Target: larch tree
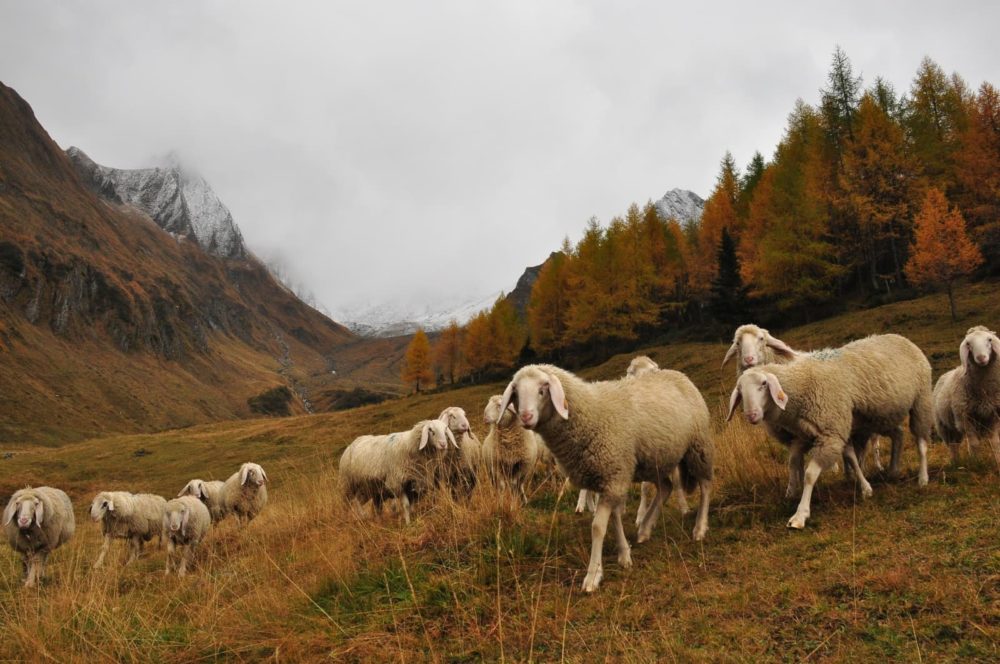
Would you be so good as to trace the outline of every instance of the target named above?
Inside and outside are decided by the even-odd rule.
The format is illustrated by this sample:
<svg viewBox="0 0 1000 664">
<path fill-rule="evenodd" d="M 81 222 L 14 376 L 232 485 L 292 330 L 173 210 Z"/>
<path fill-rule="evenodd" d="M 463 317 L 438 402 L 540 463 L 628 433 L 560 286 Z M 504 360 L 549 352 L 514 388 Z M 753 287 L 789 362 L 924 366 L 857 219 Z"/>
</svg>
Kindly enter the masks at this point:
<svg viewBox="0 0 1000 664">
<path fill-rule="evenodd" d="M 422 387 L 428 386 L 433 380 L 433 376 L 430 343 L 426 334 L 422 329 L 418 329 L 406 350 L 402 371 L 402 379 L 405 384 L 414 386 L 415 391 L 419 393 Z"/>
<path fill-rule="evenodd" d="M 452 320 L 446 328 L 441 332 L 434 347 L 434 364 L 440 375 L 446 378 L 450 384 L 454 384 L 459 373 L 461 358 L 461 329 L 456 320 Z"/>
<path fill-rule="evenodd" d="M 962 133 L 956 159 L 959 190 L 954 198 L 967 221 L 970 234 L 978 245 L 994 271 L 1000 268 L 1000 95 L 994 86 L 985 82 L 969 105 L 967 128 Z"/>
<path fill-rule="evenodd" d="M 538 354 L 550 354 L 563 345 L 566 328 L 566 317 L 570 304 L 567 278 L 568 274 L 567 266 L 572 250 L 568 238 L 564 242 L 562 251 L 553 255 L 551 259 L 544 264 L 532 289 L 527 313 L 531 345 Z"/>
<path fill-rule="evenodd" d="M 726 229 L 738 239 L 742 230 L 737 214 L 740 177 L 732 156 L 728 151 L 722 160 L 715 187 L 706 202 L 699 223 L 698 230 L 697 261 L 690 266 L 693 291 L 703 299 L 707 299 L 710 292 L 710 286 L 717 273 L 717 251 L 722 235 L 722 230 Z"/>
<path fill-rule="evenodd" d="M 957 279 L 970 275 L 983 261 L 982 254 L 967 234 L 965 222 L 957 207 L 949 208 L 947 197 L 940 189 L 931 187 L 926 193 L 923 204 L 915 220 L 915 235 L 910 258 L 905 267 L 906 278 L 914 285 L 920 287 L 944 286 L 947 290 L 952 319 L 956 321 L 957 317 L 953 286 Z"/>
</svg>

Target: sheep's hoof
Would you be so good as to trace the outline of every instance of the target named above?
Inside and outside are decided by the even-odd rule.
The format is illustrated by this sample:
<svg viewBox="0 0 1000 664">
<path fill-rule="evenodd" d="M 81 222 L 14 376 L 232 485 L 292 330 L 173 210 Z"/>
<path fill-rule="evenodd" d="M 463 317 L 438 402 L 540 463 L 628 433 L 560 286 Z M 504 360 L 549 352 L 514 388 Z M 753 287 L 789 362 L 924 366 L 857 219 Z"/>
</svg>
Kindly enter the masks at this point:
<svg viewBox="0 0 1000 664">
<path fill-rule="evenodd" d="M 582 588 L 584 592 L 591 593 L 597 590 L 603 577 L 601 566 L 598 566 L 597 570 L 588 573 L 583 582 Z"/>
<path fill-rule="evenodd" d="M 625 569 L 630 569 L 633 565 L 630 551 L 630 547 L 621 552 L 618 555 L 618 562 L 621 567 Z"/>
<path fill-rule="evenodd" d="M 787 528 L 798 529 L 800 530 L 805 528 L 807 517 L 808 519 L 808 514 L 801 514 L 797 512 L 797 513 L 792 516 L 787 523 Z"/>
<path fill-rule="evenodd" d="M 708 529 L 707 524 L 696 525 L 696 526 L 693 532 L 693 541 L 702 541 L 705 537 L 707 533 Z"/>
<path fill-rule="evenodd" d="M 929 482 L 929 478 L 926 472 L 922 472 L 919 477 L 918 482 L 918 486 L 923 487 L 927 486 L 928 482 Z"/>
<path fill-rule="evenodd" d="M 636 543 L 641 544 L 649 540 L 651 536 L 651 530 L 640 530 L 637 535 Z"/>
<path fill-rule="evenodd" d="M 575 513 L 579 514 L 584 512 L 585 510 L 586 509 L 582 506 L 580 506 L 578 505 L 575 509 Z"/>
<path fill-rule="evenodd" d="M 861 488 L 862 490 L 862 497 L 865 499 L 873 497 L 873 490 L 870 484 L 865 483 Z"/>
</svg>

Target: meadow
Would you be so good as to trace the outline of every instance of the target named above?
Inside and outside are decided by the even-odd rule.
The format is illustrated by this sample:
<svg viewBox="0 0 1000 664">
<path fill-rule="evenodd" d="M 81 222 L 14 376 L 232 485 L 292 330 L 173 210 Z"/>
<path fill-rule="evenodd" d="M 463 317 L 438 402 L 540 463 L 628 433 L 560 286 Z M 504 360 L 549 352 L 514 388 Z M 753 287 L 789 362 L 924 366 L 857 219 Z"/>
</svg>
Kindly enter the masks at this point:
<svg viewBox="0 0 1000 664">
<path fill-rule="evenodd" d="M 589 379 L 620 376 L 633 355 L 644 351 L 664 366 L 687 372 L 705 394 L 717 421 L 717 477 L 708 537 L 697 545 L 690 538 L 692 515 L 683 520 L 672 505 L 665 509 L 651 542 L 633 548 L 634 568 L 620 569 L 607 540 L 604 582 L 594 596 L 579 592 L 590 544 L 590 516 L 573 514 L 576 492 L 560 493 L 560 482 L 537 476 L 526 508 L 486 484 L 461 504 L 442 493 L 420 502 L 410 528 L 392 513 L 377 521 L 356 517 L 339 498 L 336 465 L 341 450 L 358 434 L 402 430 L 452 404 L 464 407 L 481 439 L 481 410 L 500 383 L 399 399 L 339 413 L 216 423 L 150 434 L 121 434 L 45 448 L 12 440 L 0 443 L 0 497 L 26 484 L 50 484 L 68 491 L 76 507 L 77 535 L 50 559 L 49 576 L 39 589 L 20 588 L 20 563 L 7 546 L 0 555 L 0 659 L 42 661 L 458 661 L 875 661 L 996 661 L 1000 656 L 1000 508 L 996 499 L 1000 469 L 987 449 L 971 450 L 956 467 L 941 444 L 931 446 L 931 485 L 917 488 L 915 449 L 908 438 L 900 479 L 870 473 L 876 495 L 865 501 L 839 471 L 824 474 L 814 495 L 812 516 L 805 532 L 786 531 L 785 522 L 795 507 L 785 497 L 785 451 L 743 422 L 723 423 L 734 368 L 719 369 L 724 343 L 688 343 L 642 349 L 580 372 Z M 224 479 L 248 459 L 263 464 L 271 480 L 269 507 L 243 532 L 230 520 L 213 529 L 203 545 L 195 573 L 182 580 L 163 576 L 164 553 L 147 544 L 145 556 L 129 568 L 118 567 L 121 545 L 104 570 L 90 569 L 99 547 L 99 528 L 85 516 L 91 497 L 102 489 L 124 489 L 173 496 L 191 478 Z M 967 327 L 982 322 L 995 328 L 1000 312 L 995 281 L 964 287 L 959 302 L 962 319 L 952 323 L 943 294 L 892 304 L 780 332 L 795 347 L 834 345 L 873 332 L 896 331 L 909 336 L 928 353 L 937 374 L 957 363 L 957 347 Z M 626 533 L 634 542 L 636 495 L 629 501 Z"/>
</svg>

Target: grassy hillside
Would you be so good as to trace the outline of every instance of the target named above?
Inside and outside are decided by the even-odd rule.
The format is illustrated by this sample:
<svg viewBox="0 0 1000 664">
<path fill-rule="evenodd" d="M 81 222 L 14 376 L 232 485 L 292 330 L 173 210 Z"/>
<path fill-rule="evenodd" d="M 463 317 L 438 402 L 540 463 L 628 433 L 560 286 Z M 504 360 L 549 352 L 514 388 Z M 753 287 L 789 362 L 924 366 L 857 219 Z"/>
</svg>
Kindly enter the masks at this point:
<svg viewBox="0 0 1000 664">
<path fill-rule="evenodd" d="M 706 393 L 719 425 L 716 493 L 705 543 L 690 542 L 692 521 L 667 508 L 651 542 L 633 548 L 634 569 L 620 570 L 607 542 L 604 583 L 594 597 L 579 593 L 589 547 L 589 517 L 572 514 L 575 495 L 559 495 L 557 483 L 536 480 L 528 508 L 521 508 L 489 487 L 478 489 L 469 505 L 438 496 L 420 503 L 415 523 L 405 528 L 393 514 L 376 521 L 356 519 L 337 498 L 336 460 L 344 445 L 361 432 L 400 430 L 453 404 L 466 407 L 477 430 L 485 399 L 502 388 L 498 383 L 400 400 L 346 412 L 281 419 L 227 422 L 159 433 L 87 440 L 53 448 L 0 445 L 0 498 L 28 483 L 57 485 L 68 490 L 77 508 L 78 536 L 51 559 L 50 578 L 40 589 L 25 591 L 18 586 L 19 564 L 8 548 L 0 556 L 0 659 L 191 661 L 199 659 L 274 660 L 516 660 L 755 661 L 822 660 L 995 661 L 1000 655 L 1000 512 L 996 498 L 998 469 L 986 449 L 954 468 L 939 444 L 931 449 L 931 486 L 917 488 L 914 447 L 906 447 L 903 478 L 893 481 L 873 473 L 874 498 L 863 502 L 837 471 L 823 476 L 815 494 L 808 530 L 791 533 L 783 527 L 794 506 L 784 499 L 784 451 L 741 421 L 723 427 L 722 398 L 732 387 L 732 369 L 718 370 L 726 345 L 704 343 L 646 349 L 659 363 L 686 371 Z M 198 572 L 184 581 L 162 578 L 163 553 L 153 550 L 130 569 L 90 570 L 98 545 L 98 527 L 83 518 L 91 496 L 100 489 L 123 488 L 174 495 L 190 477 L 224 478 L 249 459 L 263 463 L 272 481 L 272 503 L 245 533 L 229 521 L 213 531 L 205 543 Z M 926 349 L 938 372 L 957 363 L 957 347 L 966 328 L 979 321 L 994 325 L 1000 314 L 994 283 L 964 289 L 959 303 L 967 316 L 952 324 L 943 297 L 935 296 L 849 315 L 781 333 L 791 344 L 804 347 L 832 344 L 873 332 L 893 329 L 908 335 Z M 630 356 L 620 356 L 582 373 L 592 378 L 619 376 Z"/>
</svg>

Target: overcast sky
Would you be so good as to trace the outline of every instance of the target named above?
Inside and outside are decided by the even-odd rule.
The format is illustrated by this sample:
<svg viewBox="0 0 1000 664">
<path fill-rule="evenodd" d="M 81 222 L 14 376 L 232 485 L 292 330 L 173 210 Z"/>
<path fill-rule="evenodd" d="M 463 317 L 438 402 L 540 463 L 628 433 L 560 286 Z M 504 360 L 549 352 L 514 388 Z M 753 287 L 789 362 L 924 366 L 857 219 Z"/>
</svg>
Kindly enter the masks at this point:
<svg viewBox="0 0 1000 664">
<path fill-rule="evenodd" d="M 743 165 L 757 148 L 769 158 L 797 97 L 816 103 L 835 46 L 840 43 L 868 84 L 879 74 L 906 90 L 924 54 L 978 86 L 984 79 L 1000 84 L 1000 54 L 996 42 L 1000 3 L 836 2 L 813 11 L 813 3 L 714 3 L 528 1 L 380 2 L 20 2 L 0 0 L 0 80 L 19 91 L 60 146 L 78 145 L 100 164 L 139 168 L 172 149 L 205 176 L 232 211 L 253 251 L 279 259 L 331 309 L 366 301 L 414 299 L 430 303 L 511 288 L 524 266 L 541 262 L 566 234 L 576 240 L 591 214 L 603 220 L 678 186 L 707 197 L 726 149 Z"/>
</svg>

